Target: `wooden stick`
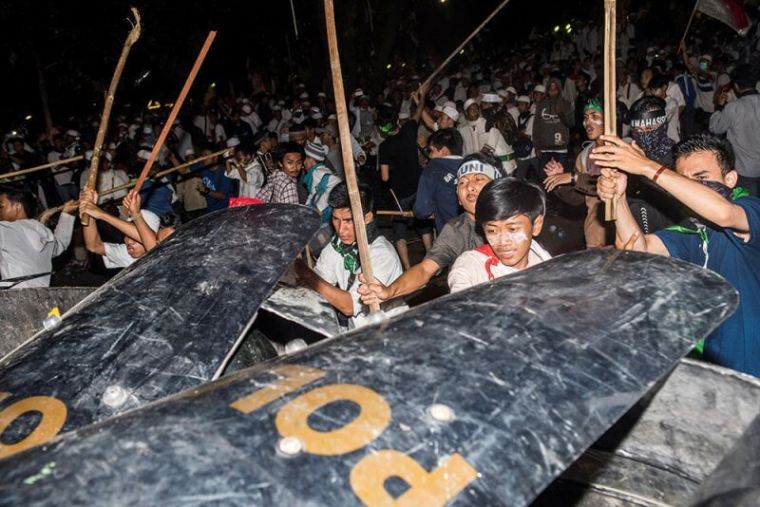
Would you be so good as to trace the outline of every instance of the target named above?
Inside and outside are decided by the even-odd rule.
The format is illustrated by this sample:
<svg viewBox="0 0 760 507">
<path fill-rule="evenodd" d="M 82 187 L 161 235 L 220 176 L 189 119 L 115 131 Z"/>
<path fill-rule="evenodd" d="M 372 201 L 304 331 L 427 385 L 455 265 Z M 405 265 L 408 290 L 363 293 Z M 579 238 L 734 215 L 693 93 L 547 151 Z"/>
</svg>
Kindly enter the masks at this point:
<svg viewBox="0 0 760 507">
<path fill-rule="evenodd" d="M 605 135 L 616 135 L 616 107 L 617 103 L 616 94 L 616 0 L 604 0 L 605 18 L 604 77 L 604 99 L 605 103 L 604 120 L 604 131 Z M 611 200 L 605 201 L 605 221 L 616 221 L 616 198 Z"/>
<path fill-rule="evenodd" d="M 700 0 L 696 0 L 692 11 L 681 39 L 678 48 L 678 52 L 680 52 L 686 39 L 688 32 L 690 28 L 699 4 Z"/>
<path fill-rule="evenodd" d="M 502 8 L 508 4 L 510 0 L 503 0 L 489 16 L 464 40 L 433 72 L 423 83 L 420 87 L 424 88 L 432 82 L 432 81 L 469 42 L 473 38 L 478 34 L 487 23 L 491 21 Z"/>
<path fill-rule="evenodd" d="M 71 162 L 75 162 L 83 159 L 83 156 L 79 155 L 71 158 L 59 160 L 54 162 L 44 164 L 30 168 L 24 169 L 9 173 L 0 174 L 0 179 L 11 179 L 23 175 L 39 171 L 60 165 L 63 165 Z"/>
<path fill-rule="evenodd" d="M 403 211 L 403 208 L 394 191 L 392 190 L 394 189 L 389 189 L 390 193 L 394 200 L 397 206 L 400 211 Z"/>
<path fill-rule="evenodd" d="M 207 160 L 211 158 L 217 157 L 231 151 L 231 147 L 215 152 L 167 169 L 156 173 L 149 179 L 156 180 L 162 178 L 162 177 L 173 173 L 196 163 Z M 135 181 L 115 187 L 114 187 L 103 192 L 100 196 L 110 195 L 119 191 L 132 188 L 136 185 L 137 181 Z"/>
<path fill-rule="evenodd" d="M 365 277 L 370 280 L 374 278 L 368 243 L 366 230 L 353 158 L 345 94 L 336 31 L 333 0 L 324 0 L 326 27 L 334 93 L 346 183 L 350 200 L 351 208 L 362 271 Z M 381 308 L 377 302 L 369 306 L 372 313 L 379 312 Z"/>
<path fill-rule="evenodd" d="M 187 95 L 214 40 L 216 35 L 216 31 L 210 31 L 202 48 L 186 80 L 184 85 L 156 142 L 153 147 L 149 157 L 144 166 L 134 188 L 139 192 L 153 164 L 169 133 Z"/>
<path fill-rule="evenodd" d="M 408 211 L 400 210 L 402 211 L 388 210 L 379 210 L 374 213 L 379 216 L 395 216 L 409 218 L 414 218 L 415 216 L 414 211 Z"/>
<path fill-rule="evenodd" d="M 139 12 L 136 8 L 130 7 L 135 20 L 135 22 L 125 41 L 105 99 L 104 105 L 95 142 L 87 181 L 85 186 L 90 189 L 96 188 L 97 180 L 102 149 L 108 128 L 109 121 L 117 87 L 119 83 L 131 48 L 141 36 L 141 20 Z M 85 226 L 89 224 L 89 216 L 84 213 L 81 217 L 82 224 Z"/>
<path fill-rule="evenodd" d="M 192 160 L 157 173 L 150 179 L 157 179 L 199 162 L 207 160 L 211 158 L 221 156 L 232 149 L 228 148 Z M 63 210 L 63 206 L 61 205 L 44 211 L 38 218 L 38 221 L 44 224 L 48 221 L 51 216 Z M 129 189 L 135 186 L 137 180 L 109 189 L 100 194 L 99 197 L 110 195 L 119 191 Z"/>
</svg>

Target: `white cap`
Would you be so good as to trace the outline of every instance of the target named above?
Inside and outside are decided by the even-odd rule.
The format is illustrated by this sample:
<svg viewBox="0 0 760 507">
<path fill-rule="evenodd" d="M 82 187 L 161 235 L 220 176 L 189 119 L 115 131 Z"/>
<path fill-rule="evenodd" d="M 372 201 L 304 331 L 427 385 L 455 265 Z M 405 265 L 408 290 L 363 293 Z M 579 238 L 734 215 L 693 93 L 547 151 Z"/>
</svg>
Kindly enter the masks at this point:
<svg viewBox="0 0 760 507">
<path fill-rule="evenodd" d="M 506 91 L 513 94 L 513 95 L 517 95 L 517 91 L 516 90 L 513 86 L 510 86 L 506 88 Z"/>
<path fill-rule="evenodd" d="M 474 104 L 477 105 L 477 101 L 475 99 L 469 98 L 471 99 L 467 99 L 464 104 L 464 109 L 466 112 L 468 108 Z"/>
<path fill-rule="evenodd" d="M 539 84 L 534 87 L 534 92 L 542 93 L 546 93 L 546 89 L 544 85 Z"/>
<path fill-rule="evenodd" d="M 504 98 L 506 98 L 507 97 L 509 92 L 507 90 L 503 89 L 499 89 L 496 93 L 499 97 Z"/>
<path fill-rule="evenodd" d="M 307 99 L 309 98 L 309 94 L 305 92 L 304 92 L 299 95 L 300 100 L 301 99 Z"/>
<path fill-rule="evenodd" d="M 137 157 L 140 159 L 145 160 L 147 161 L 150 157 L 151 152 L 143 149 L 144 150 L 139 150 L 137 153 Z"/>
<path fill-rule="evenodd" d="M 517 97 L 516 101 L 519 103 L 525 103 L 530 104 L 531 101 L 529 97 L 525 95 L 520 95 L 522 96 Z"/>
<path fill-rule="evenodd" d="M 459 113 L 456 108 L 451 107 L 446 105 L 443 109 L 442 113 L 449 117 L 450 118 L 455 122 L 457 122 L 459 118 Z"/>
<path fill-rule="evenodd" d="M 408 112 L 399 112 L 398 117 L 398 119 L 402 120 L 403 119 L 409 119 L 410 117 L 410 113 Z"/>
<path fill-rule="evenodd" d="M 502 101 L 501 100 L 498 94 L 490 93 L 485 93 L 482 97 L 481 102 L 486 103 L 499 103 Z"/>
<path fill-rule="evenodd" d="M 226 145 L 227 147 L 232 148 L 237 146 L 240 145 L 240 141 L 238 137 L 233 136 L 228 139 L 227 138 Z"/>
<path fill-rule="evenodd" d="M 70 129 L 65 132 L 66 137 L 67 136 L 77 138 L 81 137 L 81 135 L 78 131 L 71 129 Z"/>
<path fill-rule="evenodd" d="M 190 147 L 184 150 L 183 156 L 187 157 L 189 155 L 194 155 L 195 153 L 194 148 Z"/>
<path fill-rule="evenodd" d="M 154 131 L 153 130 L 152 126 L 148 125 L 145 125 L 142 130 L 144 134 L 150 134 Z"/>
<path fill-rule="evenodd" d="M 357 88 L 353 94 L 353 96 L 358 98 L 359 97 L 363 96 L 364 94 L 363 90 L 361 88 Z"/>
<path fill-rule="evenodd" d="M 153 212 L 146 209 L 141 209 L 140 212 L 144 221 L 153 232 L 158 232 L 160 225 L 160 218 Z"/>
<path fill-rule="evenodd" d="M 325 92 L 320 92 L 316 95 L 319 97 L 321 97 L 326 98 L 327 96 Z"/>
<path fill-rule="evenodd" d="M 457 107 L 456 103 L 452 101 L 447 101 L 443 103 L 443 106 L 444 108 L 449 107 L 456 109 Z"/>
</svg>

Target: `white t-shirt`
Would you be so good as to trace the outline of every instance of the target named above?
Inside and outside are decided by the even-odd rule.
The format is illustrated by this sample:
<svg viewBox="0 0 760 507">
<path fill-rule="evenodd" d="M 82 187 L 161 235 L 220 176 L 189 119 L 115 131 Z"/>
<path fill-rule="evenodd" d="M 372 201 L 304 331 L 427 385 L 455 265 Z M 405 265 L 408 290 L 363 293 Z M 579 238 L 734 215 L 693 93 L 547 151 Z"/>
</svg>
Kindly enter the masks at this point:
<svg viewBox="0 0 760 507">
<path fill-rule="evenodd" d="M 126 244 L 122 243 L 118 244 L 114 243 L 104 243 L 105 252 L 103 256 L 104 265 L 107 269 L 124 268 L 129 266 L 137 260 L 129 255 Z"/>
<path fill-rule="evenodd" d="M 358 291 L 359 282 L 358 277 L 359 270 L 351 286 L 347 287 L 351 275 L 344 267 L 343 258 L 330 243 L 322 251 L 313 270 L 327 282 L 349 292 L 353 301 L 353 316 L 350 320 L 353 328 L 368 324 L 367 316 L 369 312 L 366 306 L 362 304 Z M 401 263 L 394 247 L 386 238 L 378 236 L 369 247 L 374 277 L 385 286 L 389 285 L 399 277 L 403 271 Z"/>
<path fill-rule="evenodd" d="M 253 198 L 255 197 L 263 186 L 265 181 L 264 172 L 259 161 L 256 158 L 243 169 L 246 175 L 247 181 L 242 181 L 238 170 L 234 168 L 227 174 L 228 178 L 240 181 L 240 186 L 239 193 L 240 197 Z"/>
<path fill-rule="evenodd" d="M 487 263 L 490 257 L 476 249 L 465 252 L 458 257 L 451 268 L 447 279 L 451 294 L 479 284 L 517 272 L 518 270 L 498 262 L 490 266 L 490 272 L 493 277 L 489 276 L 489 267 Z M 530 250 L 528 254 L 528 268 L 547 260 L 551 259 L 551 255 L 536 241 L 532 239 Z"/>
<path fill-rule="evenodd" d="M 54 175 L 54 179 L 57 185 L 65 185 L 72 182 L 73 172 L 66 166 L 56 166 L 51 169 Z M 63 153 L 53 150 L 48 153 L 47 158 L 48 163 L 56 162 L 64 158 Z"/>
<path fill-rule="evenodd" d="M 62 212 L 54 232 L 36 220 L 28 219 L 12 221 L 0 221 L 0 274 L 3 279 L 15 278 L 43 273 L 52 272 L 52 258 L 64 252 L 69 246 L 76 217 Z M 48 287 L 50 283 L 50 275 L 40 277 L 18 284 L 13 288 Z"/>
</svg>

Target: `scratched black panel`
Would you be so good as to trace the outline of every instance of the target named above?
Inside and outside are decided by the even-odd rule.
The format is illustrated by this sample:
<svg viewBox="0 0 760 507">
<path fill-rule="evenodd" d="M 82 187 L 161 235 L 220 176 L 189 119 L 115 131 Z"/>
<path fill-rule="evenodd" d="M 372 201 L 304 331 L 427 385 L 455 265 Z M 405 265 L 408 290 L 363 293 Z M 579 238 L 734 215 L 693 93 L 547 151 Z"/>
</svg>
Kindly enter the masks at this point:
<svg viewBox="0 0 760 507">
<path fill-rule="evenodd" d="M 386 448 L 404 452 L 430 471 L 451 453 L 460 453 L 480 474 L 454 501 L 455 505 L 526 505 L 676 364 L 698 338 L 706 335 L 737 307 L 737 292 L 719 276 L 695 266 L 671 259 L 627 252 L 593 251 L 563 256 L 526 271 L 421 306 L 381 324 L 328 340 L 282 360 L 267 363 L 62 437 L 48 444 L 0 461 L 0 504 L 58 505 L 62 502 L 104 505 L 353 505 L 359 503 L 348 480 L 352 468 L 365 456 Z M 343 456 L 319 456 L 304 452 L 288 458 L 276 450 L 280 436 L 274 424 L 276 413 L 299 393 L 332 383 L 367 385 L 388 401 L 393 421 L 368 445 Z M 325 371 L 324 378 L 246 415 L 228 404 L 271 383 L 273 366 L 296 363 Z M 325 407 L 308 419 L 316 426 L 348 424 L 357 413 L 348 402 Z M 433 404 L 447 405 L 456 415 L 449 423 L 433 420 L 427 409 Z M 390 479 L 385 485 L 397 495 L 405 491 L 405 483 Z"/>
<path fill-rule="evenodd" d="M 760 416 L 754 420 L 745 433 L 736 443 L 732 451 L 728 454 L 704 483 L 694 499 L 694 507 L 709 507 L 760 506 Z"/>
<path fill-rule="evenodd" d="M 234 208 L 207 215 L 181 228 L 163 244 L 88 297 L 55 328 L 40 334 L 34 340 L 0 362 L 0 390 L 11 393 L 4 405 L 29 396 L 54 396 L 67 404 L 68 416 L 63 431 L 69 431 L 115 415 L 169 395 L 210 381 L 232 347 L 288 265 L 308 241 L 319 226 L 319 216 L 305 206 L 273 205 Z M 29 432 L 28 424 L 15 424 L 3 434 L 4 441 L 11 442 Z"/>
</svg>

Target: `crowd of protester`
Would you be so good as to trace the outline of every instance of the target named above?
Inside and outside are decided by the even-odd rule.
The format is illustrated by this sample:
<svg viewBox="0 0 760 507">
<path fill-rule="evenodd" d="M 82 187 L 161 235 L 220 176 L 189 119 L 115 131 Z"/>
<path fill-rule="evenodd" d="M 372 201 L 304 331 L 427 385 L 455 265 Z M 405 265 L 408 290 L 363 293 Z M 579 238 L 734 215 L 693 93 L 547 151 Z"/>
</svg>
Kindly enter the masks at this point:
<svg viewBox="0 0 760 507">
<path fill-rule="evenodd" d="M 139 193 L 115 189 L 134 179 L 145 163 L 163 126 L 166 112 L 124 110 L 115 118 L 104 149 L 95 189 L 85 188 L 98 118 L 72 119 L 35 138 L 19 130 L 6 134 L 0 156 L 0 174 L 82 155 L 82 159 L 33 174 L 0 181 L 0 276 L 18 288 L 48 286 L 53 257 L 67 250 L 75 233 L 75 214 L 87 214 L 92 220 L 81 228 L 81 245 L 107 268 L 125 268 L 170 235 L 176 226 L 230 205 L 230 198 L 309 205 L 322 216 L 323 228 L 312 243 L 314 267 L 299 259 L 294 267 L 300 279 L 331 303 L 349 327 L 362 325 L 372 302 L 404 310 L 403 299 L 443 273 L 452 293 L 550 260 L 552 254 L 538 242 L 549 208 L 560 214 L 571 208 L 584 209 L 583 236 L 587 248 L 613 246 L 681 258 L 716 271 L 733 283 L 741 294 L 741 307 L 704 344 L 705 359 L 760 376 L 760 199 L 760 107 L 757 30 L 744 39 L 719 40 L 706 29 L 695 33 L 681 46 L 655 46 L 637 38 L 634 23 L 621 23 L 617 64 L 617 104 L 603 101 L 602 33 L 594 23 L 582 23 L 571 38 L 531 40 L 518 49 L 466 53 L 425 87 L 425 69 L 398 65 L 381 85 L 364 83 L 348 96 L 352 158 L 361 179 L 360 192 L 375 278 L 363 276 L 348 196 L 335 106 L 330 90 L 295 81 L 269 91 L 262 85 L 245 96 L 210 93 L 175 123 L 151 173 L 203 157 L 207 158 L 168 176 L 151 178 Z M 64 205 L 53 231 L 35 219 L 44 208 Z M 378 226 L 377 202 L 394 211 L 413 211 L 414 219 L 401 214 Z M 604 116 L 614 106 L 619 136 L 604 136 Z M 604 221 L 603 201 L 617 199 L 617 222 Z M 418 236 L 425 258 L 412 264 L 408 243 Z"/>
</svg>

